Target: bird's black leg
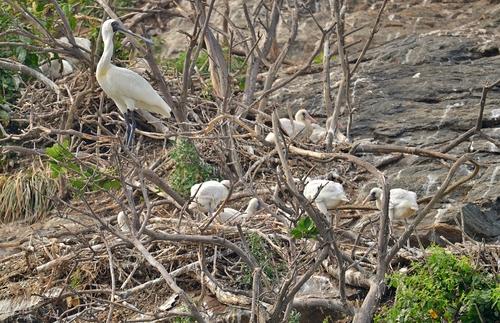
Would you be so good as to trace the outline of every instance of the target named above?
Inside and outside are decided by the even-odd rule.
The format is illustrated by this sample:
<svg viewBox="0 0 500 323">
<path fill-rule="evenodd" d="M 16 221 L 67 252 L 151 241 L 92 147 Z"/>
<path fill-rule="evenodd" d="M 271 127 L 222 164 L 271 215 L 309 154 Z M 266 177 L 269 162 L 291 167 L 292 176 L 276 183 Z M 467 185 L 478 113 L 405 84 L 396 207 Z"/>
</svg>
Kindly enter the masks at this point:
<svg viewBox="0 0 500 323">
<path fill-rule="evenodd" d="M 128 148 L 131 148 L 133 141 L 136 125 L 135 117 L 134 115 L 134 111 L 128 111 L 125 115 L 125 117 L 127 125 L 126 144 Z"/>
<path fill-rule="evenodd" d="M 128 135 L 127 141 L 127 145 L 129 148 L 133 146 L 132 145 L 134 140 L 135 129 L 136 125 L 135 122 L 135 118 L 134 111 L 130 111 L 129 113 L 130 121 L 130 131 Z"/>
<path fill-rule="evenodd" d="M 130 132 L 131 125 L 130 122 L 129 111 L 128 111 L 124 113 L 125 122 L 126 126 L 126 132 L 124 140 L 124 144 L 128 145 L 128 140 Z"/>
</svg>

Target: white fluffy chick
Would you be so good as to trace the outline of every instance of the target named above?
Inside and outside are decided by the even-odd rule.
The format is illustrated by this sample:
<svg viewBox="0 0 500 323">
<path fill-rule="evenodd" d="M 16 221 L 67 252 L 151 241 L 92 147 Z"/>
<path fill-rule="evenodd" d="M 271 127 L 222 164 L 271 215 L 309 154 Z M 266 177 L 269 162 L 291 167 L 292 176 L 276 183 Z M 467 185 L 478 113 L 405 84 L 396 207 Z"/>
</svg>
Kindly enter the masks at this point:
<svg viewBox="0 0 500 323">
<path fill-rule="evenodd" d="M 316 207 L 324 214 L 327 215 L 329 214 L 328 209 L 332 209 L 337 207 L 342 204 L 349 201 L 346 195 L 342 185 L 339 183 L 328 180 L 315 179 L 307 181 L 303 193 L 306 198 L 310 201 L 315 203 Z"/>
<path fill-rule="evenodd" d="M 257 212 L 260 207 L 259 199 L 253 197 L 249 202 L 247 207 L 245 211 L 240 211 L 230 208 L 226 208 L 218 215 L 220 223 L 227 224 L 240 224 L 249 218 L 253 217 Z"/>
<path fill-rule="evenodd" d="M 413 215 L 417 212 L 419 208 L 417 202 L 417 196 L 415 192 L 406 190 L 399 188 L 395 188 L 390 190 L 389 211 L 389 216 L 390 220 L 405 220 Z M 379 210 L 382 210 L 382 200 L 383 190 L 377 187 L 373 188 L 363 202 L 363 204 L 369 201 L 376 201 L 376 205 Z"/>
<path fill-rule="evenodd" d="M 120 211 L 117 216 L 117 223 L 118 227 L 122 232 L 126 233 L 130 231 L 127 222 L 127 216 L 124 211 Z"/>
<path fill-rule="evenodd" d="M 220 182 L 212 180 L 200 183 L 199 183 L 192 186 L 190 190 L 192 201 L 190 205 L 189 204 L 189 209 L 197 208 L 204 212 L 213 213 L 217 208 L 220 203 L 226 199 L 229 193 L 230 184 L 230 180 L 224 180 Z"/>
<path fill-rule="evenodd" d="M 286 118 L 279 118 L 280 126 L 286 135 L 292 138 L 299 139 L 309 138 L 313 130 L 312 122 L 316 122 L 305 109 L 300 109 L 295 115 L 293 120 Z M 275 143 L 275 137 L 273 133 L 269 133 L 264 140 L 270 143 Z"/>
</svg>

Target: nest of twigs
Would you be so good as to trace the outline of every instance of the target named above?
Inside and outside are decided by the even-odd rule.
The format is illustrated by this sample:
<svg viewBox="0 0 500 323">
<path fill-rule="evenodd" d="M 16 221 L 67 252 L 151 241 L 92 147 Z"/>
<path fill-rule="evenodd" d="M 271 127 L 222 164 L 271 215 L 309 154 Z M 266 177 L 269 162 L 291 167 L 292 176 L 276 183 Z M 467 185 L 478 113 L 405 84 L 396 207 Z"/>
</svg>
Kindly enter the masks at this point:
<svg viewBox="0 0 500 323">
<path fill-rule="evenodd" d="M 275 146 L 267 143 L 255 132 L 256 114 L 251 112 L 245 117 L 236 117 L 237 106 L 224 112 L 218 98 L 209 101 L 193 94 L 186 99 L 187 120 L 183 127 L 172 121 L 165 122 L 168 132 L 164 133 L 144 119 L 139 120 L 135 147 L 131 152 L 121 144 L 125 128 L 123 119 L 112 102 L 102 94 L 89 72 L 82 71 L 58 82 L 64 90 L 59 97 L 34 83 L 28 86 L 19 102 L 10 135 L 2 140 L 23 148 L 12 149 L 24 156 L 16 160 L 17 165 L 31 164 L 35 154 L 48 164 L 56 162 L 59 176 L 57 183 L 46 173 L 19 173 L 16 180 L 0 177 L 2 203 L 11 203 L 4 209 L 6 221 L 23 218 L 20 210 L 33 210 L 23 216 L 35 220 L 50 213 L 54 216 L 49 222 L 41 222 L 22 234 L 15 233 L 15 223 L 2 246 L 10 252 L 2 259 L 0 286 L 0 308 L 11 317 L 17 311 L 19 320 L 42 314 L 52 320 L 91 319 L 101 321 L 108 319 L 164 320 L 197 314 L 189 305 L 195 304 L 212 318 L 220 320 L 272 312 L 277 308 L 282 312 L 311 303 L 332 317 L 353 314 L 346 301 L 361 301 L 370 287 L 370 279 L 380 265 L 377 244 L 381 228 L 378 211 L 355 202 L 361 200 L 360 189 L 382 173 L 356 155 L 357 145 L 338 145 L 333 152 L 320 145 L 286 139 Z M 233 186 L 225 206 L 242 209 L 251 197 L 256 196 L 268 204 L 259 214 L 239 226 L 218 224 L 216 219 L 187 210 L 188 200 L 171 191 L 167 182 L 174 166 L 168 157 L 176 136 L 190 139 L 203 162 L 214 167 L 218 177 L 232 180 Z M 317 228 L 319 232 L 306 239 L 295 239 L 290 230 L 307 215 L 331 224 L 297 194 L 306 176 L 333 179 L 343 185 L 352 203 L 333 212 L 338 225 Z M 358 151 L 390 153 L 394 151 L 454 161 L 449 174 L 469 159 L 426 151 L 365 145 Z M 424 255 L 418 247 L 400 251 L 404 239 L 396 236 L 389 243 L 389 251 L 398 256 L 388 259 L 388 265 L 396 269 Z M 116 218 L 119 211 L 124 211 L 142 234 L 137 237 L 118 229 Z M 496 249 L 483 247 L 481 257 L 473 257 L 484 266 L 498 258 Z M 328 282 L 315 291 L 306 293 L 306 281 L 313 274 Z M 271 131 L 271 111 L 260 111 L 269 117 L 261 126 L 265 132 Z M 47 156 L 46 149 L 59 144 L 59 157 Z M 434 197 L 447 193 L 448 182 L 435 196 L 426 197 L 426 201 L 435 202 Z M 30 183 L 7 189 L 12 181 Z M 11 204 L 22 195 L 24 206 Z M 463 250 L 471 246 L 465 244 L 452 247 Z M 296 178 L 299 189 L 293 187 L 291 177 Z M 281 143 L 286 158 L 278 154 Z"/>
</svg>

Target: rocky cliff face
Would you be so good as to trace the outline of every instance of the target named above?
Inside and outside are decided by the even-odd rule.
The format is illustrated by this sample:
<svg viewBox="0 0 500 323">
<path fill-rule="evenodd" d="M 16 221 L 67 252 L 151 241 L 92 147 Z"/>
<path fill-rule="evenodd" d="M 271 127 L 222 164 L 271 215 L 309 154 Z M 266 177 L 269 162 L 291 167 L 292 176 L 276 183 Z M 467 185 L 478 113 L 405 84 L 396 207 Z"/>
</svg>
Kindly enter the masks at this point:
<svg viewBox="0 0 500 323">
<path fill-rule="evenodd" d="M 500 5 L 482 1 L 413 1 L 405 4 L 395 1 L 387 10 L 388 19 L 383 23 L 372 50 L 367 53 L 366 60 L 352 81 L 355 112 L 353 118 L 352 137 L 354 141 L 360 140 L 380 143 L 440 150 L 448 143 L 474 126 L 479 113 L 480 100 L 483 86 L 500 79 L 500 41 L 498 37 L 500 29 Z M 443 201 L 421 226 L 428 238 L 438 242 L 441 234 L 452 240 L 462 238 L 458 233 L 447 230 L 439 232 L 443 227 L 441 223 L 457 224 L 464 218 L 466 232 L 477 239 L 496 240 L 500 237 L 500 147 L 475 135 L 452 150 L 452 154 L 474 153 L 481 164 L 481 170 L 477 177 Z M 384 170 L 392 187 L 402 187 L 416 191 L 419 197 L 427 196 L 435 192 L 448 170 L 436 161 L 406 157 Z M 317 116 L 325 114 L 321 104 L 322 77 L 320 73 L 302 76 L 291 85 L 272 96 L 282 105 L 295 107 L 306 106 Z M 482 127 L 484 132 L 498 144 L 500 137 L 500 87 L 495 87 L 488 94 L 485 106 Z M 373 16 L 376 7 L 365 8 L 366 20 Z M 333 80 L 338 80 L 340 71 L 336 69 L 331 75 Z M 361 19 L 362 13 L 355 11 L 352 16 L 354 20 Z M 458 176 L 467 175 L 472 171 L 464 167 Z M 378 157 L 365 155 L 368 159 L 373 160 Z M 367 193 L 369 185 L 363 189 L 363 194 Z"/>
</svg>

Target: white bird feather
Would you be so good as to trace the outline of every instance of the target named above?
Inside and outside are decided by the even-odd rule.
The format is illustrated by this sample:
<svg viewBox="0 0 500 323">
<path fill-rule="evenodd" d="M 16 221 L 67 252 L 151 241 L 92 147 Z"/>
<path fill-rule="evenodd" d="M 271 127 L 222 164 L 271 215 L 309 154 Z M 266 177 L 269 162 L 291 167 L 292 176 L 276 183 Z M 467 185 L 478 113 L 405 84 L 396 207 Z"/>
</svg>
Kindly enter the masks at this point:
<svg viewBox="0 0 500 323">
<path fill-rule="evenodd" d="M 224 180 L 220 182 L 211 180 L 193 185 L 190 190 L 190 194 L 192 199 L 192 203 L 189 206 L 190 209 L 199 208 L 202 212 L 206 212 L 210 213 L 214 212 L 220 203 L 226 199 L 229 193 L 230 181 Z"/>
<path fill-rule="evenodd" d="M 116 104 L 122 113 L 126 113 L 129 110 L 135 110 L 139 108 L 152 112 L 160 114 L 168 118 L 171 116 L 171 110 L 167 103 L 163 100 L 153 88 L 145 79 L 135 72 L 128 69 L 119 67 L 112 65 L 106 74 L 99 76 L 98 80 L 103 90 Z"/>
<path fill-rule="evenodd" d="M 135 72 L 125 68 L 115 66 L 111 62 L 114 48 L 113 43 L 114 32 L 120 31 L 131 34 L 145 40 L 144 38 L 129 31 L 124 29 L 117 20 L 109 19 L 102 24 L 101 31 L 104 44 L 104 50 L 97 66 L 96 77 L 98 82 L 105 93 L 114 101 L 118 108 L 124 115 L 127 122 L 127 133 L 126 137 L 127 145 L 131 144 L 135 127 L 135 124 L 133 111 L 137 109 L 143 109 L 147 111 L 157 113 L 169 118 L 171 115 L 171 108 L 144 78 Z M 127 113 L 132 111 L 130 115 Z"/>
<path fill-rule="evenodd" d="M 218 215 L 220 223 L 227 224 L 233 224 L 242 223 L 249 218 L 255 215 L 260 206 L 259 202 L 257 198 L 252 198 L 249 202 L 247 208 L 243 211 L 239 211 L 232 208 L 226 208 Z"/>
<path fill-rule="evenodd" d="M 389 218 L 392 220 L 397 219 L 395 220 L 405 219 L 410 217 L 414 215 L 419 209 L 417 201 L 417 195 L 415 192 L 406 190 L 399 188 L 395 188 L 390 190 L 389 211 Z M 365 200 L 365 202 L 368 200 L 376 200 L 376 205 L 379 210 L 382 210 L 382 197 L 383 193 L 382 189 L 378 188 L 373 188 Z"/>
<path fill-rule="evenodd" d="M 305 138 L 309 137 L 312 130 L 311 122 L 315 121 L 309 114 L 305 109 L 300 109 L 295 115 L 293 120 L 286 118 L 281 118 L 279 119 L 281 127 L 287 136 L 292 137 L 297 136 L 301 138 Z"/>
<path fill-rule="evenodd" d="M 309 114 L 305 109 L 301 109 L 295 114 L 294 121 L 287 118 L 279 118 L 280 126 L 286 135 L 293 138 L 299 139 L 308 138 L 311 134 L 313 130 L 313 126 L 315 121 Z M 265 141 L 274 144 L 276 139 L 274 133 L 270 132 L 265 138 Z"/>
<path fill-rule="evenodd" d="M 311 124 L 312 128 L 312 132 L 309 138 L 310 141 L 317 144 L 325 140 L 327 136 L 328 130 L 333 119 L 333 117 L 331 117 L 327 119 L 326 124 L 326 128 L 323 127 L 315 123 Z M 346 142 L 348 141 L 346 137 L 338 130 L 337 129 L 335 137 L 337 143 L 338 142 Z"/>
<path fill-rule="evenodd" d="M 318 143 L 326 138 L 327 130 L 327 129 L 317 124 L 312 124 L 312 132 L 309 138 L 310 141 L 314 143 Z"/>
<path fill-rule="evenodd" d="M 307 182 L 304 188 L 303 194 L 309 201 L 313 201 L 317 207 L 323 214 L 328 215 L 328 209 L 332 209 L 344 203 L 349 201 L 346 195 L 342 185 L 339 183 L 327 180 L 315 179 L 307 181 Z"/>
<path fill-rule="evenodd" d="M 62 55 L 63 59 L 56 59 L 52 53 L 50 55 L 51 58 L 46 62 L 44 64 L 40 65 L 40 69 L 44 75 L 52 79 L 57 79 L 65 76 L 70 74 L 74 72 L 74 67 L 79 63 L 79 59 L 66 55 Z M 89 39 L 81 37 L 74 37 L 77 45 L 91 52 L 91 43 Z M 70 43 L 67 37 L 62 37 L 57 40 L 70 46 Z"/>
<path fill-rule="evenodd" d="M 121 231 L 125 233 L 130 231 L 127 222 L 127 216 L 124 211 L 120 211 L 117 216 L 117 223 L 118 227 Z"/>
<path fill-rule="evenodd" d="M 51 59 L 39 67 L 42 73 L 48 77 L 52 79 L 57 79 L 73 73 L 74 69 L 72 64 L 68 61 L 64 59 Z"/>
</svg>

